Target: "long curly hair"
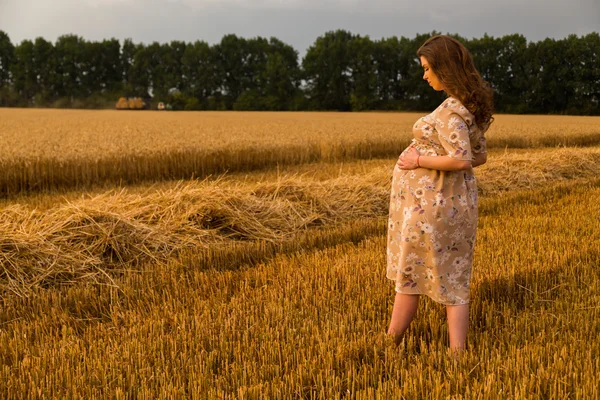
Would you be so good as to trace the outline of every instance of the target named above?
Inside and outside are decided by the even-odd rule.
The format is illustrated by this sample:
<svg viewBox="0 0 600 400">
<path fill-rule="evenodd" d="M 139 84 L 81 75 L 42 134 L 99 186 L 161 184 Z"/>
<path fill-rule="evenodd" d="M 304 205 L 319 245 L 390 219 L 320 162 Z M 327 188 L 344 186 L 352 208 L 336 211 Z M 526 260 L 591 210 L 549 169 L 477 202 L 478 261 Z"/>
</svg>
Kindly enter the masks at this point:
<svg viewBox="0 0 600 400">
<path fill-rule="evenodd" d="M 430 68 L 442 84 L 447 95 L 457 98 L 475 117 L 475 121 L 480 128 L 485 131 L 493 121 L 494 105 L 493 90 L 490 84 L 483 79 L 476 68 L 471 55 L 467 48 L 460 41 L 445 35 L 437 35 L 427 39 L 417 52 L 417 56 L 426 58 Z"/>
</svg>

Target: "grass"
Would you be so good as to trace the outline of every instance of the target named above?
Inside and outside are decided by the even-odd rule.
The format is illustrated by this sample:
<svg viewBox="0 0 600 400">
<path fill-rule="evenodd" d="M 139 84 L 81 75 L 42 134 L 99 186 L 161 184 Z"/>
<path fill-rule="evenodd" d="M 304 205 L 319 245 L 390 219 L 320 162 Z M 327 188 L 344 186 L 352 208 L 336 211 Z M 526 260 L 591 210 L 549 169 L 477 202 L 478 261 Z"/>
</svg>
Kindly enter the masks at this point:
<svg viewBox="0 0 600 400">
<path fill-rule="evenodd" d="M 118 278 L 118 286 L 80 285 L 51 290 L 37 289 L 35 296 L 5 298 L 1 316 L 0 346 L 3 350 L 0 390 L 4 397 L 37 396 L 48 398 L 104 397 L 199 398 L 498 398 L 597 398 L 599 346 L 592 340 L 600 331 L 597 306 L 600 277 L 596 267 L 600 259 L 600 231 L 593 215 L 598 215 L 599 182 L 589 186 L 566 183 L 534 191 L 520 192 L 483 201 L 474 273 L 469 351 L 458 361 L 447 355 L 446 323 L 443 308 L 424 298 L 406 341 L 397 349 L 383 336 L 393 302 L 393 285 L 384 278 L 385 235 L 376 234 L 354 243 L 341 243 L 332 247 L 302 250 L 231 270 L 198 268 L 194 261 L 182 258 L 163 264 L 147 264 L 138 272 Z"/>
</svg>

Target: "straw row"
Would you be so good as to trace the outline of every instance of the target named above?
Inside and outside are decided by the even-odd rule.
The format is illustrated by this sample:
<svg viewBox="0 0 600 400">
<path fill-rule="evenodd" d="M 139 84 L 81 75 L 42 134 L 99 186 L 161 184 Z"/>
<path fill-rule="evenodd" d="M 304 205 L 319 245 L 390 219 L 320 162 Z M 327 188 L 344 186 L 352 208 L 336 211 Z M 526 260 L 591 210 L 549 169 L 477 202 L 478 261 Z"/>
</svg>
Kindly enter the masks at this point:
<svg viewBox="0 0 600 400">
<path fill-rule="evenodd" d="M 310 228 L 330 227 L 350 221 L 372 218 L 383 218 L 388 214 L 391 167 L 378 167 L 359 177 L 347 175 L 327 180 L 315 180 L 299 175 L 284 175 L 275 181 L 251 184 L 228 182 L 222 179 L 182 182 L 170 188 L 134 194 L 124 190 L 107 192 L 92 198 L 68 202 L 45 211 L 31 210 L 24 206 L 12 205 L 0 211 L 0 285 L 4 292 L 25 293 L 27 288 L 85 280 L 106 281 L 107 277 L 148 260 L 162 261 L 182 252 L 200 254 L 209 261 L 223 256 L 222 248 L 235 253 L 236 257 L 224 256 L 228 263 L 238 265 L 237 257 L 242 257 L 239 244 L 247 242 L 246 252 L 252 253 L 251 248 L 269 243 L 268 249 L 257 254 L 272 254 L 287 246 Z M 600 150 L 563 149 L 554 152 L 507 154 L 494 159 L 480 171 L 480 187 L 485 195 L 511 190 L 537 187 L 567 179 L 595 177 L 600 164 Z M 211 263 L 198 261 L 206 267 Z"/>
</svg>

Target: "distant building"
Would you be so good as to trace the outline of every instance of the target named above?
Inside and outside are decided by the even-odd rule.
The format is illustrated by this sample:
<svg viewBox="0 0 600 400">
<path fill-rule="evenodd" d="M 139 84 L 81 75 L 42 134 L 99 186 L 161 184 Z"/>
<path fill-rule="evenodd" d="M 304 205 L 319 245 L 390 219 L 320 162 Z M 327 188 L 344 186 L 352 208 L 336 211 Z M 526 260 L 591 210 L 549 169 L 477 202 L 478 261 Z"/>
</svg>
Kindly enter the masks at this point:
<svg viewBox="0 0 600 400">
<path fill-rule="evenodd" d="M 116 109 L 121 110 L 140 110 L 149 109 L 150 103 L 150 98 L 134 97 L 125 98 L 127 97 L 121 97 L 116 104 Z"/>
</svg>

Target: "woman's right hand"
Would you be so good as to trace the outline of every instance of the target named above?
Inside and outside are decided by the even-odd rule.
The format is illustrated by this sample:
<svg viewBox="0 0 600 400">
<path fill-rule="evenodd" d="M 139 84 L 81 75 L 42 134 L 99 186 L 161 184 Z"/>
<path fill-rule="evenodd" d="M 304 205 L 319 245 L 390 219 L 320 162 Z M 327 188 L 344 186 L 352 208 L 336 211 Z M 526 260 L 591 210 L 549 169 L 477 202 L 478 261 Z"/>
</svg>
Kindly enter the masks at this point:
<svg viewBox="0 0 600 400">
<path fill-rule="evenodd" d="M 418 150 L 412 146 L 402 153 L 399 158 L 397 164 L 400 169 L 406 170 L 410 170 L 418 168 L 418 158 L 420 154 Z"/>
</svg>

